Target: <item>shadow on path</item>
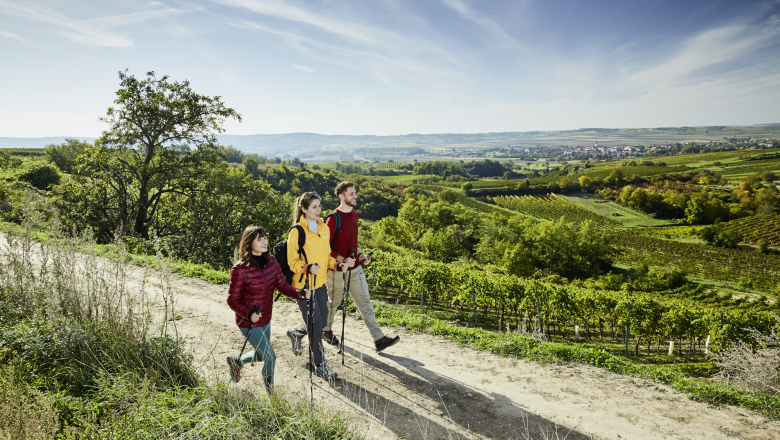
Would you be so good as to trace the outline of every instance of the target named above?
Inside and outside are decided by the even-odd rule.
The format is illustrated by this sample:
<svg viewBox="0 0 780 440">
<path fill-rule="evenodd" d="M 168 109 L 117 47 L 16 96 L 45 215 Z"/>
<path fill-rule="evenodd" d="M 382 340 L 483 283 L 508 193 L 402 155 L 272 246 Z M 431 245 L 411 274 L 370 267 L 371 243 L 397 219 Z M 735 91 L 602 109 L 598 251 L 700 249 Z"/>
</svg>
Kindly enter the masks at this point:
<svg viewBox="0 0 780 440">
<path fill-rule="evenodd" d="M 372 356 L 353 347 L 373 348 L 354 342 L 345 350 L 349 355 L 345 366 L 340 366 L 340 359 L 332 359 L 345 380 L 339 380 L 332 387 L 344 397 L 365 409 L 401 438 L 470 438 L 474 433 L 489 438 L 521 438 L 521 433 L 527 433 L 535 438 L 543 432 L 552 434 L 557 429 L 561 438 L 565 437 L 572 440 L 587 439 L 592 437 L 576 431 L 565 428 L 518 405 L 505 396 L 497 393 L 490 393 L 469 386 L 455 378 L 437 373 L 423 367 L 423 363 L 406 357 L 383 353 Z M 408 393 L 396 391 L 385 385 L 386 381 L 398 382 L 408 389 Z M 438 423 L 442 418 L 446 424 Z M 372 371 L 365 371 L 367 365 Z M 362 361 L 365 366 L 358 365 Z"/>
</svg>

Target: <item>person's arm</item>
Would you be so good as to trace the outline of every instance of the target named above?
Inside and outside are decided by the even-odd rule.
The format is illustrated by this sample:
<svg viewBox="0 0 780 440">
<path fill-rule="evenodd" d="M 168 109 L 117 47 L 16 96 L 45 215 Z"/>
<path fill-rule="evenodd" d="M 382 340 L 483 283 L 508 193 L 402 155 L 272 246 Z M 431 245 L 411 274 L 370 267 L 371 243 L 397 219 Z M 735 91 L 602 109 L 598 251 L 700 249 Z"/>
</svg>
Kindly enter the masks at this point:
<svg viewBox="0 0 780 440">
<path fill-rule="evenodd" d="M 328 268 L 331 270 L 337 271 L 339 270 L 338 266 L 341 264 L 334 257 L 330 256 L 328 258 Z"/>
<path fill-rule="evenodd" d="M 244 287 L 244 280 L 239 268 L 235 267 L 230 272 L 230 279 L 229 283 L 227 303 L 232 310 L 239 315 L 248 319 L 250 318 L 249 315 L 250 308 L 243 300 L 242 296 Z"/>
<path fill-rule="evenodd" d="M 286 296 L 296 300 L 302 300 L 300 290 L 293 287 L 288 284 L 278 264 L 273 264 L 273 270 L 275 270 L 275 289 Z"/>
<path fill-rule="evenodd" d="M 293 273 L 302 274 L 306 273 L 306 263 L 302 257 L 304 257 L 298 251 L 298 238 L 299 232 L 298 228 L 292 228 L 289 233 L 287 243 L 287 255 L 288 265 Z"/>
</svg>

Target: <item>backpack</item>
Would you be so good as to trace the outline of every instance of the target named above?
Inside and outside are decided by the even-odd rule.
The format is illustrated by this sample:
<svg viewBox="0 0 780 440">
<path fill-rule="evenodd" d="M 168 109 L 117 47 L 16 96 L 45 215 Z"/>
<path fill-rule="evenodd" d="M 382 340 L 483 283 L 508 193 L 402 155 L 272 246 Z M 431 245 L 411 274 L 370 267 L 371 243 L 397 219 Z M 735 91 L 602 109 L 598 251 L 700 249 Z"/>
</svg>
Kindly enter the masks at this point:
<svg viewBox="0 0 780 440">
<path fill-rule="evenodd" d="M 333 217 L 335 218 L 335 224 L 333 236 L 331 237 L 330 242 L 331 248 L 336 238 L 336 237 L 340 231 L 341 221 L 341 220 L 340 216 L 336 210 L 326 216 L 325 222 L 326 220 L 326 223 L 328 218 Z"/>
<path fill-rule="evenodd" d="M 292 284 L 293 273 L 289 266 L 287 258 L 287 239 L 274 245 L 273 252 L 274 257 L 279 265 L 282 273 L 284 276 L 287 283 Z M 298 249 L 299 257 L 302 255 L 306 263 L 308 263 L 304 248 L 306 237 L 304 228 L 300 225 L 296 225 L 289 229 L 298 228 Z M 303 281 L 304 275 L 302 273 L 300 281 Z"/>
</svg>

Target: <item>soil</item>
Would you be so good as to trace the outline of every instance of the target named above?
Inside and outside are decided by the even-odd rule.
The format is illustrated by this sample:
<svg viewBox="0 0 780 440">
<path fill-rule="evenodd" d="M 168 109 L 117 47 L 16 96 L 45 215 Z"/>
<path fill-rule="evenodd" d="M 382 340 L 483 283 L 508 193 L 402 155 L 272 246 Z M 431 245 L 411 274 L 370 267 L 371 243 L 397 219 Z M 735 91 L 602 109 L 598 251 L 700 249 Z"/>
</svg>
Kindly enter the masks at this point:
<svg viewBox="0 0 780 440">
<path fill-rule="evenodd" d="M 772 421 L 756 413 L 737 407 L 719 407 L 690 400 L 684 394 L 658 384 L 580 364 L 548 365 L 501 357 L 467 348 L 441 337 L 411 333 L 399 328 L 383 329 L 389 336 L 401 335 L 401 342 L 381 353 L 376 353 L 367 328 L 359 318 L 348 316 L 346 320 L 347 352 L 343 366 L 336 347 L 326 346 L 326 359 L 339 376 L 332 384 L 314 376 L 314 403 L 318 411 L 339 412 L 354 421 L 356 430 L 370 438 L 397 439 L 468 439 L 551 438 L 586 439 L 780 439 L 780 421 Z M 140 294 L 141 286 L 161 304 L 161 285 L 174 295 L 174 312 L 182 318 L 173 322 L 178 335 L 186 339 L 200 373 L 210 381 L 230 382 L 225 357 L 239 352 L 244 339 L 234 323 L 234 315 L 226 303 L 227 286 L 210 284 L 197 279 L 162 273 L 130 265 L 127 271 L 126 286 L 131 293 Z M 311 398 L 307 355 L 294 356 L 285 332 L 301 322 L 300 312 L 291 299 L 274 303 L 272 323 L 272 342 L 277 355 L 276 382 L 277 392 Z M 233 386 L 264 396 L 259 364 L 243 368 L 241 381 Z M 340 319 L 333 329 L 339 335 L 341 328 Z"/>
</svg>

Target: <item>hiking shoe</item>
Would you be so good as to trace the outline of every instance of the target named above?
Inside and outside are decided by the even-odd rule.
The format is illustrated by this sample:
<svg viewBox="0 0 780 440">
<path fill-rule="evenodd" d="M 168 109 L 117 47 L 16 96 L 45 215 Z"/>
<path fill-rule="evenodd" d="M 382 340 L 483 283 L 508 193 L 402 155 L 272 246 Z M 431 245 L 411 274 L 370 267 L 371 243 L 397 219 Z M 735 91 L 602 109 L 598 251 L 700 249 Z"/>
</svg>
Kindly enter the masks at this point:
<svg viewBox="0 0 780 440">
<path fill-rule="evenodd" d="M 385 349 L 394 345 L 400 341 L 400 335 L 393 338 L 391 338 L 384 336 L 379 340 L 375 341 L 375 345 L 377 352 L 381 352 Z"/>
<path fill-rule="evenodd" d="M 240 382 L 240 374 L 242 367 L 238 365 L 239 359 L 234 356 L 228 356 L 227 361 L 230 371 L 229 369 L 231 380 L 234 382 Z"/>
<path fill-rule="evenodd" d="M 264 377 L 264 383 L 267 391 L 269 395 L 274 395 L 275 393 L 273 376 L 268 376 Z"/>
<path fill-rule="evenodd" d="M 324 360 L 320 365 L 317 366 L 315 370 L 315 374 L 323 379 L 328 381 L 337 379 L 338 377 L 337 373 L 330 368 Z"/>
<path fill-rule="evenodd" d="M 295 355 L 298 356 L 302 354 L 303 350 L 301 342 L 301 338 L 297 337 L 294 333 L 294 329 L 287 330 L 287 335 L 290 340 L 292 344 L 292 350 Z"/>
<path fill-rule="evenodd" d="M 327 331 L 323 332 L 323 337 L 328 344 L 336 346 L 339 345 L 339 339 L 334 334 L 332 331 Z"/>
</svg>

